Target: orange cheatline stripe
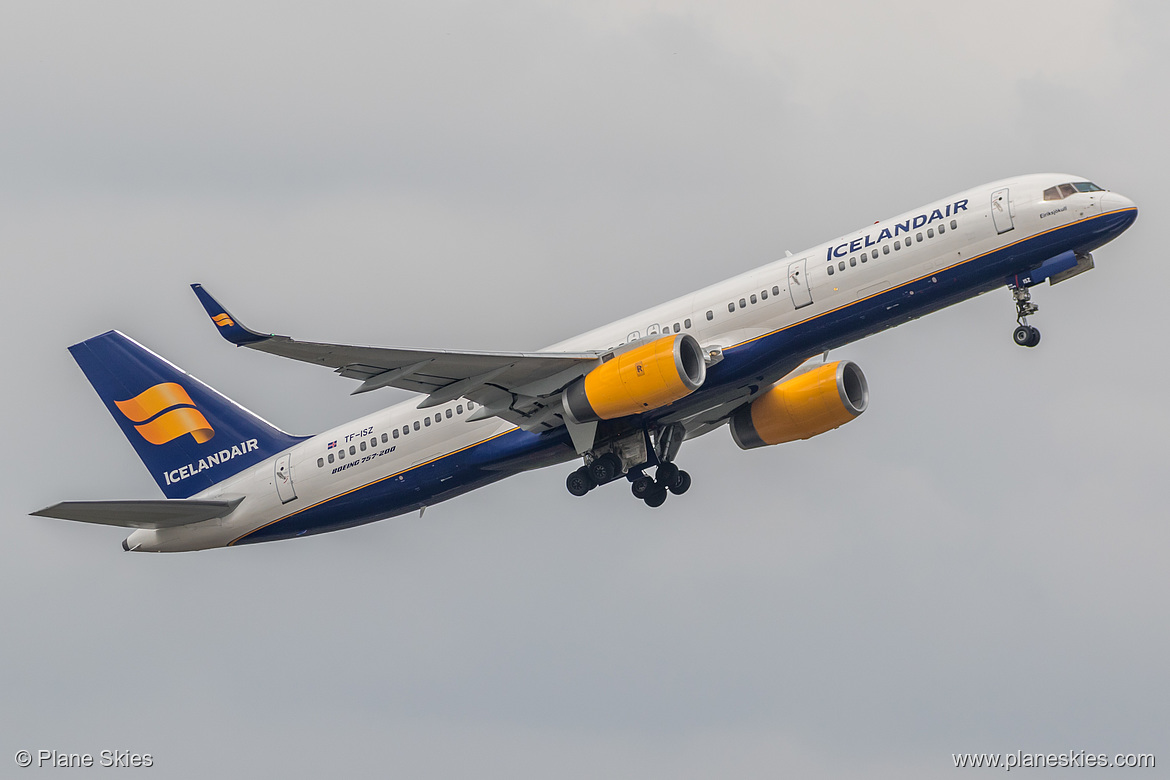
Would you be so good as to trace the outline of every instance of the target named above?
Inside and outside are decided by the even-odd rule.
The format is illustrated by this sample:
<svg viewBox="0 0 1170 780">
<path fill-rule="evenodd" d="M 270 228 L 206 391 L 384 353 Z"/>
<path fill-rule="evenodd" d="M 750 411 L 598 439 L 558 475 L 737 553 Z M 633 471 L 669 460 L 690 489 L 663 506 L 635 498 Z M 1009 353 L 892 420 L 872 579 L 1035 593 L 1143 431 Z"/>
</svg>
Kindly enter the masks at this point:
<svg viewBox="0 0 1170 780">
<path fill-rule="evenodd" d="M 241 539 L 258 531 L 296 515 L 327 503 L 336 499 L 364 489 L 383 481 L 394 478 L 408 472 L 486 443 L 520 429 L 516 427 L 459 449 L 420 463 L 336 495 L 329 497 L 309 506 L 304 507 L 249 531 L 229 542 L 227 546 L 232 546 Z"/>
<path fill-rule="evenodd" d="M 809 318 L 730 346 L 725 351 L 737 348 L 783 331 L 850 307 L 856 304 L 907 286 L 926 278 L 930 277 L 1011 247 L 1032 239 L 1079 224 L 1111 215 L 1131 211 L 1137 211 L 1136 207 L 1092 216 L 1066 225 L 1055 227 L 1019 240 L 1005 246 L 996 248 L 929 273 L 903 283 L 895 287 L 891 287 L 824 312 Z"/>
<path fill-rule="evenodd" d="M 149 442 L 155 445 L 165 444 L 188 433 L 192 434 L 196 442 L 202 444 L 214 437 L 214 431 L 202 413 L 192 407 L 181 407 L 167 412 L 148 423 L 135 426 L 137 431 Z"/>
<path fill-rule="evenodd" d="M 123 414 L 133 422 L 140 423 L 154 416 L 167 408 L 181 404 L 193 406 L 194 403 L 184 388 L 176 383 L 166 382 L 153 386 L 134 397 L 123 401 L 115 401 L 115 404 Z"/>
</svg>

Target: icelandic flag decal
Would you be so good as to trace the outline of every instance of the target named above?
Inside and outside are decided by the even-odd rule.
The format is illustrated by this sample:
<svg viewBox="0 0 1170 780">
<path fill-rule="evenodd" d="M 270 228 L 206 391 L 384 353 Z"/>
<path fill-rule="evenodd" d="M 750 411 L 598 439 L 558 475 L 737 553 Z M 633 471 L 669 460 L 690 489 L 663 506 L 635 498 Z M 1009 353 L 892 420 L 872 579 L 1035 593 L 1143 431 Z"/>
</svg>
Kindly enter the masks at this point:
<svg viewBox="0 0 1170 780">
<path fill-rule="evenodd" d="M 337 442 L 336 440 L 331 442 L 327 445 L 327 449 L 335 449 L 337 446 Z"/>
</svg>

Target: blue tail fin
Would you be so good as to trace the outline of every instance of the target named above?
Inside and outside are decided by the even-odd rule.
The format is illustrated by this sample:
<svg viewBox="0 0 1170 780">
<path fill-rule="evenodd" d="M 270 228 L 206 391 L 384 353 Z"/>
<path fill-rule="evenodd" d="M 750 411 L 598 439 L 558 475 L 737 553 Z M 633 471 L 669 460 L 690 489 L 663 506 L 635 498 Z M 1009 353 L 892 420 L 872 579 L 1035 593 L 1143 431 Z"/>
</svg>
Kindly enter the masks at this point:
<svg viewBox="0 0 1170 780">
<path fill-rule="evenodd" d="M 111 331 L 69 347 L 73 356 L 125 434 L 167 498 L 187 498 L 294 445 L 302 438 L 286 434 L 118 331 Z"/>
</svg>

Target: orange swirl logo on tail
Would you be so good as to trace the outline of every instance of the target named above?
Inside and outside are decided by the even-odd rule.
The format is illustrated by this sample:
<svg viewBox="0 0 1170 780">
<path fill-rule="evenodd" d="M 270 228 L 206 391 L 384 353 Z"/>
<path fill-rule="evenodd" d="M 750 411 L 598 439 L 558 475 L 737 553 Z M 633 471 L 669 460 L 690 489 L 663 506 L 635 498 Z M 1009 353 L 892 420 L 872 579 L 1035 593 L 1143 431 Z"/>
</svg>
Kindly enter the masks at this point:
<svg viewBox="0 0 1170 780">
<path fill-rule="evenodd" d="M 189 432 L 198 444 L 207 443 L 214 435 L 214 430 L 200 411 L 196 408 L 188 393 L 179 384 L 167 382 L 156 385 L 125 401 L 114 401 L 119 410 L 134 423 L 137 431 L 150 443 L 160 445 L 176 439 Z"/>
<path fill-rule="evenodd" d="M 227 313 L 222 313 L 211 318 L 215 324 L 220 327 L 235 326 L 234 322 Z"/>
</svg>

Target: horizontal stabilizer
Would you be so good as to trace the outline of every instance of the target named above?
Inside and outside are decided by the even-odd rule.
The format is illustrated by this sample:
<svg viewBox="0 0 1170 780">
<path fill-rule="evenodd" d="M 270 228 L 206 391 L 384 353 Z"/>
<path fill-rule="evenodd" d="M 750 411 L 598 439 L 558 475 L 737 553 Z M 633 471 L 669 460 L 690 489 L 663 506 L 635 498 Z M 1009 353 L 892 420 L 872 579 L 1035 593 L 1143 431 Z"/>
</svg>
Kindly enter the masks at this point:
<svg viewBox="0 0 1170 780">
<path fill-rule="evenodd" d="M 142 500 L 86 501 L 67 501 L 36 511 L 31 515 L 129 528 L 160 529 L 180 526 L 222 517 L 231 513 L 243 500 L 243 495 L 226 500 L 160 499 Z"/>
</svg>

